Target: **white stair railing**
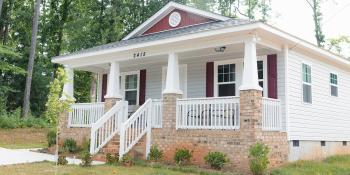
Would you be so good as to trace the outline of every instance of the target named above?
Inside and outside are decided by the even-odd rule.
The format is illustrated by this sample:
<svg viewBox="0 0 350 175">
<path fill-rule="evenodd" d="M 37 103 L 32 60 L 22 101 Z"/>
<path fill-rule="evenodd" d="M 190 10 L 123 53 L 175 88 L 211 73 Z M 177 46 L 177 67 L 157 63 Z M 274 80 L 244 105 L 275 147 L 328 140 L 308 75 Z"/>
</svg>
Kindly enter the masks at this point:
<svg viewBox="0 0 350 175">
<path fill-rule="evenodd" d="M 281 101 L 277 99 L 266 98 L 262 98 L 262 129 L 266 131 L 280 131 L 282 127 L 282 116 L 281 105 Z"/>
<path fill-rule="evenodd" d="M 162 128 L 162 100 L 158 99 L 153 99 L 152 102 L 152 128 Z"/>
<path fill-rule="evenodd" d="M 95 123 L 99 118 L 103 116 L 104 112 L 104 103 L 77 103 L 71 105 L 71 109 L 72 109 L 69 113 L 68 123 L 68 127 L 90 127 L 92 123 Z"/>
<path fill-rule="evenodd" d="M 128 102 L 126 101 L 119 101 L 105 114 L 99 119 L 96 123 L 92 124 L 91 129 L 90 151 L 91 154 L 95 154 L 112 139 L 114 135 L 118 132 L 121 125 L 127 118 L 128 114 Z"/>
<path fill-rule="evenodd" d="M 152 118 L 151 119 L 152 111 L 152 100 L 148 99 L 132 116 L 121 125 L 120 132 L 120 140 L 119 155 L 121 160 L 123 156 L 124 155 L 129 152 L 136 143 L 147 133 L 146 140 L 146 155 L 145 153 L 146 159 L 150 149 L 151 136 Z"/>
</svg>

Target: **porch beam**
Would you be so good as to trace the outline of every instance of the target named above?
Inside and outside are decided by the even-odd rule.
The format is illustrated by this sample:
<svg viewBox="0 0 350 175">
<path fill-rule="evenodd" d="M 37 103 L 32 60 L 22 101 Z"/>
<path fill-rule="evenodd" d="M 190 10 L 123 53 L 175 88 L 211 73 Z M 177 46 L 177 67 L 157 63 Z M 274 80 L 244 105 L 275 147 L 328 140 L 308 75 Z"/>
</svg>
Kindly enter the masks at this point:
<svg viewBox="0 0 350 175">
<path fill-rule="evenodd" d="M 105 96 L 105 98 L 110 98 L 121 99 L 122 97 L 120 94 L 120 83 L 119 79 L 120 75 L 120 69 L 119 62 L 114 62 L 116 61 L 112 62 L 111 62 L 109 75 L 108 76 L 107 89 L 107 93 Z"/>
<path fill-rule="evenodd" d="M 170 52 L 168 55 L 168 63 L 166 81 L 166 86 L 163 92 L 163 94 L 180 94 L 184 93 L 180 90 L 179 79 L 179 70 L 178 57 L 177 53 L 173 52 Z"/>
<path fill-rule="evenodd" d="M 67 83 L 66 81 L 63 87 L 63 90 L 62 95 L 60 99 L 63 100 L 71 99 L 75 100 L 74 95 L 74 70 L 69 66 L 65 65 L 64 68 L 65 66 L 65 70 L 67 77 Z"/>
<path fill-rule="evenodd" d="M 262 91 L 262 89 L 259 85 L 258 78 L 257 63 L 256 48 L 256 44 L 257 40 L 256 36 L 252 36 L 251 38 L 245 40 L 244 42 L 245 46 L 244 53 L 244 65 L 243 72 L 242 85 L 240 86 L 240 90 L 257 90 Z"/>
</svg>

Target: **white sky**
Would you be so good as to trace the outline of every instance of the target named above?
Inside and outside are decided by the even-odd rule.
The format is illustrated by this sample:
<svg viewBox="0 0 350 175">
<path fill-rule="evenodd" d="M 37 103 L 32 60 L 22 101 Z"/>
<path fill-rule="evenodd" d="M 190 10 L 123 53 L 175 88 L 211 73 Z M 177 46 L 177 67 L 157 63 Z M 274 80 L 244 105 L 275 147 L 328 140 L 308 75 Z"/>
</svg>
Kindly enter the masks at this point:
<svg viewBox="0 0 350 175">
<path fill-rule="evenodd" d="M 314 26 L 311 9 L 305 0 L 272 0 L 272 12 L 270 24 L 288 32 L 296 36 L 316 44 L 316 42 L 314 35 Z M 324 0 L 325 2 L 321 5 L 323 15 L 323 19 L 322 23 L 323 27 L 323 32 L 326 36 L 326 40 L 328 38 L 336 37 L 340 35 L 350 35 L 350 0 Z"/>
</svg>

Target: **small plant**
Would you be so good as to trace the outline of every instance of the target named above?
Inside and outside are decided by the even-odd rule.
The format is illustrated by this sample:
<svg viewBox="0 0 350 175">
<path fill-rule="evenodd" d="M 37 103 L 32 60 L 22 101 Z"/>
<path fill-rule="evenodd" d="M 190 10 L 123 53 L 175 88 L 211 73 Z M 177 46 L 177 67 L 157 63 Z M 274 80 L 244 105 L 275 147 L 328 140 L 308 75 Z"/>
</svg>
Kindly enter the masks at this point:
<svg viewBox="0 0 350 175">
<path fill-rule="evenodd" d="M 59 156 L 58 159 L 58 163 L 57 161 L 58 165 L 67 165 L 68 163 L 67 159 L 66 161 L 66 156 Z"/>
<path fill-rule="evenodd" d="M 48 147 L 50 147 L 56 144 L 56 130 L 51 130 L 47 133 L 47 137 Z"/>
<path fill-rule="evenodd" d="M 92 161 L 92 157 L 90 153 L 87 151 L 83 151 L 81 154 L 82 163 L 80 164 L 81 166 L 86 167 L 91 166 Z"/>
<path fill-rule="evenodd" d="M 191 151 L 187 149 L 183 148 L 184 149 L 177 149 L 175 153 L 174 159 L 176 163 L 176 164 L 181 165 L 188 165 L 191 161 L 192 155 L 192 151 Z"/>
<path fill-rule="evenodd" d="M 127 154 L 123 156 L 121 162 L 123 166 L 132 166 L 133 165 L 133 161 L 131 156 Z"/>
<path fill-rule="evenodd" d="M 81 147 L 82 149 L 82 151 L 88 151 L 89 153 L 90 149 L 90 139 L 86 139 L 84 136 Z"/>
<path fill-rule="evenodd" d="M 225 154 L 221 152 L 209 152 L 204 158 L 205 162 L 211 166 L 211 168 L 218 169 L 218 170 L 222 169 L 223 166 L 228 162 L 229 162 L 229 160 L 226 155 L 227 154 Z"/>
<path fill-rule="evenodd" d="M 156 162 L 162 159 L 163 157 L 163 152 L 161 149 L 160 151 L 157 145 L 153 145 L 150 150 L 149 157 L 148 155 L 148 160 Z"/>
<path fill-rule="evenodd" d="M 250 169 L 253 174 L 256 175 L 262 175 L 265 173 L 268 166 L 269 162 L 268 156 L 269 150 L 268 146 L 267 146 L 262 143 L 257 143 L 253 145 L 252 145 L 249 150 L 250 165 Z"/>
<path fill-rule="evenodd" d="M 67 151 L 71 153 L 74 153 L 78 151 L 78 148 L 75 140 L 71 138 L 67 139 L 64 141 L 63 148 L 64 151 Z"/>
<path fill-rule="evenodd" d="M 119 162 L 119 154 L 115 154 L 114 157 L 112 154 L 108 153 L 106 155 L 106 163 L 110 165 L 117 165 Z"/>
</svg>

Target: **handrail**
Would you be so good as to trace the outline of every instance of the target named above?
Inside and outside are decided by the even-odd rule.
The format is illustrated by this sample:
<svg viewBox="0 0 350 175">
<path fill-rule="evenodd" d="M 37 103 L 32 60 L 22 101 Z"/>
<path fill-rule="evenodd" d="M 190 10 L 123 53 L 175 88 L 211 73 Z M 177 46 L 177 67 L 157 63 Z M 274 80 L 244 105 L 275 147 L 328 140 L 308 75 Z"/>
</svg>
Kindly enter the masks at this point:
<svg viewBox="0 0 350 175">
<path fill-rule="evenodd" d="M 122 159 L 123 155 L 130 151 L 135 144 L 147 133 L 146 140 L 146 152 L 145 156 L 147 157 L 148 154 L 150 149 L 151 133 L 151 127 L 152 103 L 152 99 L 148 99 L 132 116 L 121 125 L 120 132 L 120 142 L 119 153 L 120 159 Z"/>
<path fill-rule="evenodd" d="M 162 104 L 163 103 L 162 100 L 158 99 L 153 99 L 152 102 L 152 128 L 162 128 L 162 115 L 163 111 Z"/>
<path fill-rule="evenodd" d="M 96 122 L 99 118 L 103 116 L 104 112 L 104 103 L 100 102 L 96 103 L 80 103 L 72 104 L 71 107 L 72 110 L 69 113 L 68 123 L 68 127 L 90 127 L 92 123 Z"/>
<path fill-rule="evenodd" d="M 282 128 L 282 118 L 281 101 L 278 99 L 266 98 L 262 98 L 262 129 L 266 131 L 280 131 Z"/>
<path fill-rule="evenodd" d="M 91 126 L 90 153 L 93 154 L 97 153 L 100 149 L 108 143 L 119 130 L 121 123 L 126 120 L 127 116 L 128 108 L 128 102 L 126 101 L 118 101 L 114 106 L 97 121 Z"/>
</svg>

